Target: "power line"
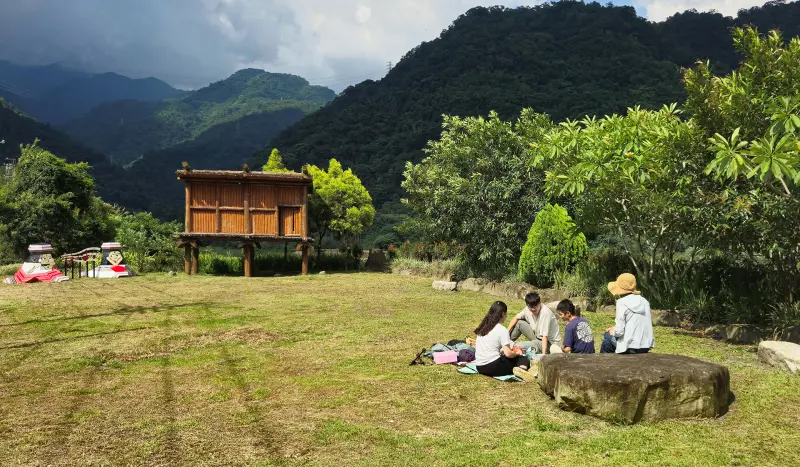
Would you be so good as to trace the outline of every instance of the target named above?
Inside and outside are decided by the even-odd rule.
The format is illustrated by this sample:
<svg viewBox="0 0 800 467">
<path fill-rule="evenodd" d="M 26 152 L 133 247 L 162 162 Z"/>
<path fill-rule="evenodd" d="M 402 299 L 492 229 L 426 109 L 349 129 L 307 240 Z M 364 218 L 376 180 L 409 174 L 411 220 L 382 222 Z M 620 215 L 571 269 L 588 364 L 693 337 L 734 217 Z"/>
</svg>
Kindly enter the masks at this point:
<svg viewBox="0 0 800 467">
<path fill-rule="evenodd" d="M 356 75 L 343 76 L 339 75 L 326 78 L 308 79 L 306 80 L 310 83 L 314 82 L 315 83 L 323 81 L 338 81 L 356 78 L 364 76 L 374 75 L 375 74 L 384 71 L 383 69 L 377 69 Z"/>
<path fill-rule="evenodd" d="M 0 81 L 0 88 L 4 89 L 7 91 L 20 96 L 33 99 L 34 97 L 32 92 L 20 86 L 1 80 Z"/>
</svg>

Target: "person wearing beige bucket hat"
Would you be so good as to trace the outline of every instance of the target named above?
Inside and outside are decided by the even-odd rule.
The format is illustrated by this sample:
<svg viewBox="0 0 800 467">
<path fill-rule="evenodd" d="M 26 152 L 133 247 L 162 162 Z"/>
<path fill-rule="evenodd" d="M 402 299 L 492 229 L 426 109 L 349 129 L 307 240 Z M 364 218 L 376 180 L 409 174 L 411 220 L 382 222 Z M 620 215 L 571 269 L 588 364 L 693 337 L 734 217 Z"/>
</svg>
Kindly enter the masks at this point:
<svg viewBox="0 0 800 467">
<path fill-rule="evenodd" d="M 628 272 L 618 276 L 617 280 L 608 284 L 608 289 L 611 294 L 620 297 L 616 301 L 616 308 L 615 325 L 607 329 L 604 335 L 604 339 L 601 345 L 601 353 L 626 353 L 630 354 L 647 353 L 654 345 L 654 339 L 650 305 L 648 301 L 642 297 L 637 285 L 636 277 Z"/>
</svg>

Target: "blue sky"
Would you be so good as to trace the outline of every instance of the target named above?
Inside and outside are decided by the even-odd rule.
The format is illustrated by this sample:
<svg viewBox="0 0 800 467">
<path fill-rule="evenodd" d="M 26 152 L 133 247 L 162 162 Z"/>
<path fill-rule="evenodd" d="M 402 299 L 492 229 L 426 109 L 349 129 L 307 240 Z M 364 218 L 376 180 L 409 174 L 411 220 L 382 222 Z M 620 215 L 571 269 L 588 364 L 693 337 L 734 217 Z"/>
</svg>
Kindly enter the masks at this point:
<svg viewBox="0 0 800 467">
<path fill-rule="evenodd" d="M 395 62 L 407 51 L 423 41 L 432 40 L 458 16 L 474 6 L 502 4 L 509 7 L 539 4 L 539 0 L 141 0 L 0 0 L 4 2 L 0 16 L 0 59 L 29 64 L 47 64 L 57 62 L 94 72 L 112 71 L 134 77 L 155 76 L 181 88 L 196 88 L 226 77 L 241 68 L 249 67 L 296 74 L 337 91 L 368 78 L 375 79 L 384 76 L 387 62 Z M 639 15 L 658 22 L 677 12 L 692 8 L 702 11 L 715 10 L 733 17 L 739 9 L 762 4 L 764 0 L 614 0 L 616 5 L 634 5 Z"/>
</svg>

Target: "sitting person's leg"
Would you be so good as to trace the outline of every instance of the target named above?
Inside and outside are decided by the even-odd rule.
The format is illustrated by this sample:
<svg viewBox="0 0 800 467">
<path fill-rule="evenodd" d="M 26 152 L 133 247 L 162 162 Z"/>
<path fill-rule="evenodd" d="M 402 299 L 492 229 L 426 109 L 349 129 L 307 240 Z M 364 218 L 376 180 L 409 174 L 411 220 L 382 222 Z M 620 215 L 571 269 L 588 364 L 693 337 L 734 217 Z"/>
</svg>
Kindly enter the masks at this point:
<svg viewBox="0 0 800 467">
<path fill-rule="evenodd" d="M 514 362 L 503 355 L 502 354 L 499 358 L 485 365 L 477 365 L 476 368 L 480 374 L 493 377 L 500 376 L 504 376 L 513 374 Z"/>
<path fill-rule="evenodd" d="M 523 336 L 529 341 L 533 341 L 537 340 L 536 334 L 531 325 L 526 321 L 520 318 L 517 322 L 510 334 L 512 341 L 515 341 L 519 338 Z"/>
<path fill-rule="evenodd" d="M 616 338 L 607 332 L 606 332 L 602 341 L 601 346 L 600 353 L 615 353 L 617 345 Z"/>
<path fill-rule="evenodd" d="M 629 348 L 629 349 L 622 353 L 629 354 L 639 354 L 648 353 L 650 349 L 637 349 Z"/>
</svg>

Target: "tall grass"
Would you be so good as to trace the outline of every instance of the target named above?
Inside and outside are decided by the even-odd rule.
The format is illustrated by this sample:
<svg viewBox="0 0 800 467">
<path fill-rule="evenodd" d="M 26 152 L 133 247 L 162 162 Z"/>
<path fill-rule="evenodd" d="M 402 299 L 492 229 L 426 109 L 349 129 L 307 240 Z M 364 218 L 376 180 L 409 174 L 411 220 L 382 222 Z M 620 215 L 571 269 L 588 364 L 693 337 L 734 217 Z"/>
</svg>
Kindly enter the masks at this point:
<svg viewBox="0 0 800 467">
<path fill-rule="evenodd" d="M 431 261 L 432 262 L 406 257 L 394 258 L 391 264 L 392 273 L 398 273 L 402 271 L 407 271 L 414 275 L 436 278 L 449 279 L 455 275 L 458 269 L 458 262 L 455 260 Z"/>
</svg>

